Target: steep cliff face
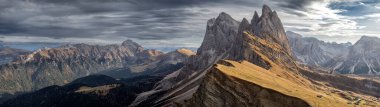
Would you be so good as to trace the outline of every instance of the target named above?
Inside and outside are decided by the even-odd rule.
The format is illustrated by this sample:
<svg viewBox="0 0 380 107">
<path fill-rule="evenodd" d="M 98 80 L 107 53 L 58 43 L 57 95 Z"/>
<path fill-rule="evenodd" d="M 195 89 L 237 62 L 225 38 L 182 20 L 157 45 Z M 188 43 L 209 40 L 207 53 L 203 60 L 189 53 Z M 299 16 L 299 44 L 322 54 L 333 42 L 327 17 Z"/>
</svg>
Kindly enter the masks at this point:
<svg viewBox="0 0 380 107">
<path fill-rule="evenodd" d="M 282 65 L 286 68 L 293 68 L 296 66 L 294 62 L 293 56 L 289 50 L 287 39 L 285 39 L 285 42 L 276 42 L 272 40 L 275 39 L 280 39 L 282 38 L 275 36 L 277 35 L 271 35 L 259 36 L 252 33 L 257 32 L 255 31 L 251 31 L 252 27 L 250 25 L 249 27 L 249 22 L 245 19 L 244 18 L 240 25 L 238 35 L 237 33 L 236 40 L 233 47 L 229 53 L 229 59 L 236 60 L 246 60 L 262 67 L 268 69 L 271 67 L 268 62 L 263 59 L 260 55 L 262 54 L 266 56 L 272 61 L 273 61 Z M 268 7 L 264 6 L 263 9 L 267 8 Z M 260 16 L 263 17 L 267 17 L 265 16 Z M 267 14 L 262 14 L 265 15 Z"/>
<path fill-rule="evenodd" d="M 279 17 L 278 16 L 276 11 L 272 11 L 269 6 L 265 5 L 264 5 L 262 9 L 262 15 L 259 17 L 256 11 L 251 22 L 253 34 L 257 35 L 257 36 L 270 41 L 273 42 L 278 43 L 286 50 L 290 50 L 289 44 L 288 43 L 288 39 L 287 37 L 281 21 Z M 292 51 L 288 51 L 289 54 Z"/>
</svg>

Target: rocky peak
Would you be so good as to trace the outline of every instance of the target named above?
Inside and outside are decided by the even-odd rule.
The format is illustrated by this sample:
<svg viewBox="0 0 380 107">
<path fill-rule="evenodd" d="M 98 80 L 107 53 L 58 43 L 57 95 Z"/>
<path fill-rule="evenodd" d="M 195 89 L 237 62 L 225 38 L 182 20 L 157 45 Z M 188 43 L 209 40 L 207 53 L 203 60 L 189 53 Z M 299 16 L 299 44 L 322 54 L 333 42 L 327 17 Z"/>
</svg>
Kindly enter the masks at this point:
<svg viewBox="0 0 380 107">
<path fill-rule="evenodd" d="M 290 50 L 289 46 L 288 44 L 288 40 L 286 36 L 285 31 L 283 27 L 282 23 L 276 12 L 277 11 L 272 11 L 269 6 L 265 5 L 264 5 L 262 10 L 262 14 L 260 18 L 257 19 L 258 15 L 255 14 L 253 18 L 251 23 L 252 25 L 252 32 L 256 35 L 262 38 L 269 40 L 273 42 L 279 42 L 283 47 L 284 48 Z M 288 52 L 291 53 L 290 51 Z"/>
<path fill-rule="evenodd" d="M 219 14 L 219 15 L 216 19 L 214 18 L 209 20 L 208 22 L 205 36 L 201 46 L 198 50 L 197 53 L 198 55 L 207 53 L 208 54 L 215 54 L 213 53 L 219 54 L 223 53 L 231 47 L 231 42 L 233 41 L 234 37 L 232 36 L 236 35 L 239 24 L 239 22 L 235 20 L 229 15 L 223 12 Z"/>
<path fill-rule="evenodd" d="M 120 45 L 128 48 L 133 51 L 137 51 L 140 52 L 144 50 L 142 46 L 135 42 L 131 40 L 127 40 L 123 42 L 122 41 L 122 45 Z"/>
<path fill-rule="evenodd" d="M 225 21 L 233 23 L 234 19 L 228 14 L 224 12 L 221 12 L 217 18 L 215 19 L 218 21 Z"/>
<path fill-rule="evenodd" d="M 365 51 L 375 51 L 379 50 L 380 52 L 380 46 L 379 48 L 380 42 L 380 38 L 367 36 L 363 36 L 353 45 L 352 50 L 353 51 L 360 53 L 364 52 Z"/>
<path fill-rule="evenodd" d="M 380 43 L 380 38 L 368 36 L 363 36 L 354 44 L 361 44 L 376 43 Z"/>
<path fill-rule="evenodd" d="M 255 27 L 257 26 L 257 23 L 259 19 L 259 16 L 256 10 L 254 13 L 254 15 L 251 21 L 252 26 Z M 254 27 L 252 30 L 255 29 Z"/>
<path fill-rule="evenodd" d="M 267 5 L 263 5 L 262 10 L 262 17 L 266 17 L 271 16 L 272 12 L 271 8 Z"/>
<path fill-rule="evenodd" d="M 363 36 L 352 46 L 350 46 L 350 49 L 347 56 L 343 58 L 340 62 L 333 62 L 338 64 L 329 64 L 331 65 L 335 65 L 331 68 L 333 68 L 335 72 L 337 72 L 345 74 L 360 74 L 379 75 L 380 73 L 380 53 L 380 38 L 375 37 Z"/>
<path fill-rule="evenodd" d="M 286 36 L 287 34 L 288 38 L 302 38 L 302 35 L 299 34 L 292 31 L 286 31 Z"/>
</svg>

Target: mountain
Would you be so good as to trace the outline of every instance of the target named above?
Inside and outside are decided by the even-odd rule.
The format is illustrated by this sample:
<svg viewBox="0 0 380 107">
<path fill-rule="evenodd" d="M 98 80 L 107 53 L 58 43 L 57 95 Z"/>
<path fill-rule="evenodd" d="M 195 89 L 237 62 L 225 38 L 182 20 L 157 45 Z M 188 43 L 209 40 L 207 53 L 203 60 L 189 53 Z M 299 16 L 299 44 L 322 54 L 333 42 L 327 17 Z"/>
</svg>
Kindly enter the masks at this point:
<svg viewBox="0 0 380 107">
<path fill-rule="evenodd" d="M 350 45 L 351 46 L 353 46 L 349 43 L 340 44 L 333 42 L 335 43 L 330 43 L 322 41 L 312 37 L 303 37 L 299 34 L 289 31 L 287 31 L 286 34 L 288 36 L 290 45 L 292 49 L 292 51 L 299 61 L 300 62 L 310 66 L 315 66 L 320 67 L 332 60 L 335 59 L 346 56 L 349 52 Z"/>
<path fill-rule="evenodd" d="M 148 90 L 152 88 L 155 82 L 161 79 L 151 76 L 140 76 L 128 79 L 123 79 L 117 80 L 111 77 L 103 75 L 90 75 L 73 81 L 70 83 L 63 86 L 59 86 L 55 85 L 44 88 L 35 92 L 23 94 L 13 99 L 7 101 L 0 105 L 2 107 L 18 107 L 22 106 L 33 107 L 81 107 L 85 106 L 104 107 L 108 106 L 117 107 L 126 107 L 133 101 L 137 94 Z"/>
<path fill-rule="evenodd" d="M 331 71 L 337 73 L 345 74 L 378 75 L 380 70 L 379 65 L 380 48 L 378 47 L 380 43 L 380 38 L 374 37 L 363 36 L 353 45 L 350 43 L 340 43 L 342 44 L 334 43 L 330 43 L 324 42 L 315 38 L 309 37 L 303 37 L 299 34 L 289 31 L 288 30 L 287 34 L 289 41 L 291 47 L 294 54 L 297 58 L 299 62 L 309 66 L 313 66 L 319 68 Z"/>
<path fill-rule="evenodd" d="M 161 106 L 208 107 L 232 106 L 289 107 L 323 107 L 380 106 L 380 92 L 380 81 L 366 78 L 321 72 L 298 63 L 283 27 L 281 21 L 276 12 L 272 10 L 265 4 L 260 17 L 256 11 L 250 23 L 245 17 L 241 22 L 235 20 L 229 15 L 223 12 L 216 18 L 210 19 L 207 23 L 205 36 L 200 48 L 194 53 L 189 50 L 181 49 L 166 54 L 153 50 L 144 50 L 140 48 L 132 48 L 139 51 L 125 58 L 126 63 L 123 67 L 131 72 L 137 73 L 152 72 L 147 75 L 124 79 L 122 78 L 115 79 L 111 77 L 101 75 L 89 76 L 75 80 L 63 86 L 51 86 L 31 93 L 27 93 L 5 102 L 2 106 L 6 107 L 29 106 L 95 106 L 104 107 L 108 106 L 155 107 Z M 166 69 L 154 69 L 155 65 L 160 66 L 179 63 L 184 64 L 171 72 Z M 44 57 L 51 58 L 50 54 L 39 53 L 37 59 Z M 34 54 L 32 58 L 26 57 L 21 59 L 31 60 L 36 58 Z M 132 43 L 127 47 L 138 47 Z"/>
<path fill-rule="evenodd" d="M 15 58 L 19 55 L 26 54 L 30 51 L 20 49 L 16 49 L 5 46 L 4 46 L 2 41 L 0 41 L 0 65 L 5 64 L 12 61 Z"/>
<path fill-rule="evenodd" d="M 140 94 L 132 104 L 131 106 L 151 106 L 156 104 L 153 102 L 167 102 L 167 100 L 171 101 L 177 99 L 168 99 L 171 97 L 177 96 L 179 97 L 188 98 L 192 97 L 187 93 L 195 93 L 197 86 L 201 81 L 200 77 L 201 78 L 206 74 L 203 72 L 219 60 L 226 57 L 226 53 L 232 46 L 231 42 L 233 42 L 234 37 L 238 31 L 239 22 L 235 20 L 229 15 L 223 12 L 216 18 L 214 18 L 207 21 L 206 31 L 204 39 L 202 43 L 195 56 L 191 56 L 185 63 L 184 67 L 179 70 L 172 73 L 168 75 L 155 86 L 153 90 L 146 92 Z"/>
<path fill-rule="evenodd" d="M 286 107 L 305 106 L 377 106 L 380 104 L 376 98 L 379 96 L 380 82 L 368 79 L 360 79 L 336 74 L 330 74 L 314 71 L 305 67 L 298 65 L 297 61 L 293 55 L 281 22 L 276 12 L 272 10 L 264 4 L 261 17 L 256 12 L 250 24 L 247 19 L 243 19 L 240 23 L 231 18 L 228 14 L 222 13 L 215 19 L 210 19 L 207 24 L 206 33 L 201 48 L 198 49 L 197 54 L 185 62 L 185 66 L 179 70 L 168 75 L 155 86 L 153 90 L 141 93 L 130 106 L 187 106 L 191 107 L 195 106 L 199 107 L 218 106 L 282 106 Z"/>
<path fill-rule="evenodd" d="M 104 74 L 118 78 L 126 78 L 143 75 L 147 75 L 162 76 L 175 71 L 183 66 L 182 62 L 192 55 L 191 51 L 183 49 L 165 54 L 155 50 L 145 50 L 138 44 L 130 40 L 126 40 L 120 45 L 105 45 L 105 46 L 81 44 L 68 45 L 57 48 L 40 49 L 29 54 L 19 56 L 18 58 L 11 62 L 0 66 L 0 74 L 2 75 L 0 78 L 0 93 L 8 93 L 13 94 L 34 91 L 52 85 L 63 85 L 68 83 L 75 79 L 93 74 Z"/>
<path fill-rule="evenodd" d="M 195 55 L 195 53 L 190 50 L 182 48 L 171 52 L 169 52 L 165 54 L 159 51 L 153 50 L 146 50 L 138 54 L 139 58 L 135 61 L 129 62 L 127 63 L 130 64 L 123 68 L 117 69 L 108 70 L 100 72 L 98 73 L 109 76 L 116 78 L 127 78 L 140 75 L 141 75 L 164 76 L 183 67 L 183 62 L 187 60 L 187 58 L 193 55 Z"/>
<path fill-rule="evenodd" d="M 374 37 L 362 36 L 350 49 L 347 56 L 345 58 L 339 59 L 332 61 L 333 63 L 328 65 L 334 65 L 333 67 L 329 66 L 332 69 L 336 72 L 346 74 L 363 74 L 376 75 L 380 75 L 380 38 Z"/>
<path fill-rule="evenodd" d="M 16 49 L 8 47 L 1 47 L 0 45 L 0 65 L 5 64 L 10 62 L 16 58 L 20 55 L 22 55 L 30 53 L 30 51 L 20 49 Z"/>
</svg>

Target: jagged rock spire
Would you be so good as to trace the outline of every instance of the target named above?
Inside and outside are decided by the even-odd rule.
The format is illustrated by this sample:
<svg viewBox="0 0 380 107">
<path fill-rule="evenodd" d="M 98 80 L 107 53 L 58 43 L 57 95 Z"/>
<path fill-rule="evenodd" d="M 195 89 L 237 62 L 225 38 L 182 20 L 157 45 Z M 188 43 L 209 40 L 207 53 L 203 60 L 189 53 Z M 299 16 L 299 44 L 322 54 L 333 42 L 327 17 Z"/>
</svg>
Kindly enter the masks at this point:
<svg viewBox="0 0 380 107">
<path fill-rule="evenodd" d="M 200 54 L 204 54 L 206 50 L 207 51 L 212 50 L 217 54 L 223 53 L 231 47 L 230 44 L 233 40 L 237 32 L 239 24 L 239 22 L 235 20 L 229 15 L 222 11 L 216 19 L 215 18 L 208 20 L 208 22 L 205 36 L 201 46 L 198 50 L 197 52 L 198 56 Z"/>
<path fill-rule="evenodd" d="M 270 41 L 274 42 L 278 42 L 287 50 L 289 50 L 288 53 L 292 53 L 290 52 L 290 48 L 288 44 L 288 40 L 284 29 L 281 21 L 277 14 L 277 12 L 272 10 L 268 5 L 264 5 L 262 9 L 262 15 L 259 17 L 256 11 L 251 21 L 252 28 L 252 32 L 256 35 L 262 38 L 268 39 L 272 39 Z"/>
<path fill-rule="evenodd" d="M 269 17 L 271 15 L 272 11 L 270 7 L 266 5 L 263 5 L 262 10 L 262 17 Z"/>
</svg>

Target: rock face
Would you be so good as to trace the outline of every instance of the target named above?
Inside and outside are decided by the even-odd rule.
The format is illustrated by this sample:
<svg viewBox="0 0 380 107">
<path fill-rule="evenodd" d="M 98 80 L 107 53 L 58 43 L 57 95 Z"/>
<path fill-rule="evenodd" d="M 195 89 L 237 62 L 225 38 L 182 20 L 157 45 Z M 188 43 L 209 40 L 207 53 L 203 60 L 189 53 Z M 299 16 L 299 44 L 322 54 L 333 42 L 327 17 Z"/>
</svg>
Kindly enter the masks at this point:
<svg viewBox="0 0 380 107">
<path fill-rule="evenodd" d="M 349 52 L 349 49 L 352 45 L 349 43 L 340 44 L 336 43 L 327 43 L 325 42 L 312 37 L 303 37 L 299 34 L 289 31 L 286 32 L 286 33 L 289 39 L 289 42 L 293 52 L 294 56 L 296 56 L 299 61 L 300 62 L 310 66 L 313 66 L 322 67 L 334 59 L 337 59 L 345 57 Z"/>
<path fill-rule="evenodd" d="M 279 17 L 277 15 L 276 11 L 272 11 L 267 5 L 264 5 L 262 11 L 262 16 L 260 17 L 259 18 L 257 12 L 255 12 L 252 21 L 251 19 L 252 30 L 254 34 L 260 36 L 258 37 L 264 38 L 273 42 L 278 42 L 283 47 L 287 50 L 291 49 L 290 48 L 288 44 L 288 39 L 287 37 L 281 21 Z"/>
<path fill-rule="evenodd" d="M 152 73 L 153 72 L 159 72 L 164 75 L 172 72 L 183 66 L 182 61 L 186 60 L 188 56 L 186 55 L 171 53 L 167 55 L 161 52 L 154 50 L 145 50 L 138 44 L 130 40 L 126 40 L 120 45 L 114 45 L 98 46 L 82 44 L 69 45 L 57 48 L 38 50 L 30 54 L 20 56 L 18 59 L 8 64 L 2 65 L 0 67 L 0 93 L 5 93 L 26 92 L 35 90 L 52 85 L 63 85 L 75 79 L 92 74 L 101 73 L 110 74 L 111 76 L 116 75 L 123 77 L 121 74 L 131 74 L 131 76 L 135 76 Z"/>
</svg>

